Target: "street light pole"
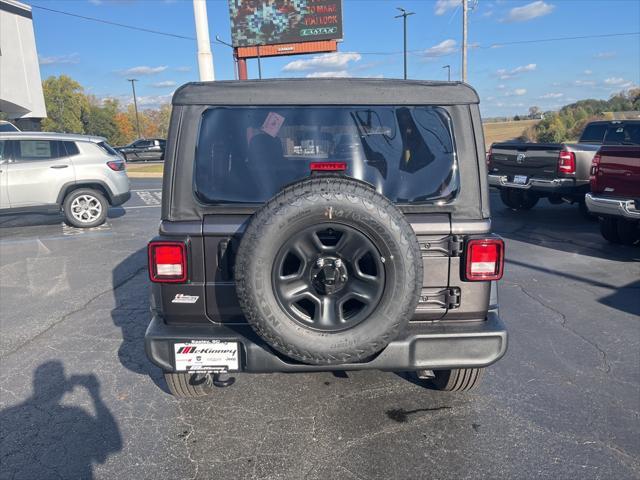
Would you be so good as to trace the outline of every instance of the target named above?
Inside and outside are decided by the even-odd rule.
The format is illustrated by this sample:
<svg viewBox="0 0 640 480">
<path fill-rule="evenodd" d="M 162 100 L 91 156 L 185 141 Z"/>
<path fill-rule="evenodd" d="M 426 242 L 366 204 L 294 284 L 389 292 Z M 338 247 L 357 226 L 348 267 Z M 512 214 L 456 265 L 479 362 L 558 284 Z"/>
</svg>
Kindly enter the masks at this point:
<svg viewBox="0 0 640 480">
<path fill-rule="evenodd" d="M 139 118 L 137 103 L 136 93 L 135 86 L 135 82 L 139 80 L 135 79 L 127 79 L 127 81 L 131 82 L 132 89 L 133 93 L 134 107 L 135 109 L 136 123 L 138 138 L 142 138 L 141 134 Z"/>
<path fill-rule="evenodd" d="M 403 17 L 403 41 L 404 63 L 404 79 L 407 80 L 407 17 L 416 13 L 414 12 L 407 12 L 403 7 L 397 7 L 398 10 L 402 12 L 401 14 L 394 17 L 394 18 L 398 18 Z"/>
<path fill-rule="evenodd" d="M 442 67 L 443 69 L 445 68 L 447 69 L 448 77 L 448 81 L 451 81 L 451 69 L 450 65 L 446 65 Z"/>
</svg>

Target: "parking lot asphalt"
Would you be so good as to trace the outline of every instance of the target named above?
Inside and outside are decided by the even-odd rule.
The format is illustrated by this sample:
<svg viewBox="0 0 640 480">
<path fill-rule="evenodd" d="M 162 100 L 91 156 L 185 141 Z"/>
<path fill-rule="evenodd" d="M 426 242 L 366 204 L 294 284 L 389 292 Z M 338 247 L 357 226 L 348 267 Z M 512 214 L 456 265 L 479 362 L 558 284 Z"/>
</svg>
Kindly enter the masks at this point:
<svg viewBox="0 0 640 480">
<path fill-rule="evenodd" d="M 430 391 L 395 373 L 375 372 L 252 375 L 240 374 L 234 386 L 218 390 L 206 400 L 178 400 L 168 395 L 160 371 L 145 359 L 142 339 L 149 320 L 145 245 L 157 231 L 160 212 L 160 179 L 133 180 L 133 198 L 122 208 L 111 209 L 107 225 L 88 231 L 64 227 L 60 216 L 25 215 L 0 218 L 0 478 L 287 478 L 332 479 L 405 478 L 481 478 L 640 479 L 640 249 L 609 245 L 600 237 L 596 223 L 583 219 L 575 206 L 541 203 L 530 212 L 510 212 L 492 195 L 494 228 L 507 242 L 506 274 L 500 289 L 501 314 L 509 329 L 510 345 L 506 357 L 488 369 L 482 387 L 471 393 L 453 394 Z"/>
</svg>

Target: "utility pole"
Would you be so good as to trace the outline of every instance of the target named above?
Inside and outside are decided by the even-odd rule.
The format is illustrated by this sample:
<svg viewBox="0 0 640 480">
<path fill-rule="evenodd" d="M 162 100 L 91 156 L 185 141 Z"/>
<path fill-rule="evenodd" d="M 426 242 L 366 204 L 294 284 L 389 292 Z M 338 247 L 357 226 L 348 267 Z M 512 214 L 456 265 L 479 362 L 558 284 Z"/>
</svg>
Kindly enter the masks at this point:
<svg viewBox="0 0 640 480">
<path fill-rule="evenodd" d="M 463 24 L 462 47 L 462 81 L 467 83 L 467 49 L 468 37 L 467 27 L 468 5 L 468 0 L 462 0 L 463 10 Z"/>
<path fill-rule="evenodd" d="M 139 117 L 137 103 L 136 93 L 135 86 L 135 82 L 139 80 L 135 79 L 127 79 L 127 81 L 131 82 L 132 89 L 133 93 L 134 107 L 135 109 L 136 123 L 138 138 L 142 138 L 140 127 Z"/>
<path fill-rule="evenodd" d="M 209 35 L 206 0 L 193 0 L 194 13 L 198 52 L 197 52 L 199 72 L 201 81 L 211 81 L 215 80 L 213 57 L 211 50 Z"/>
<path fill-rule="evenodd" d="M 416 13 L 414 12 L 407 12 L 403 7 L 397 7 L 397 9 L 403 13 L 394 17 L 395 18 L 403 18 L 403 42 L 404 48 L 403 46 L 404 58 L 404 79 L 407 80 L 407 17 Z"/>
<path fill-rule="evenodd" d="M 446 65 L 441 68 L 445 69 L 446 67 L 448 76 L 448 81 L 451 81 L 451 69 L 450 65 Z"/>
</svg>

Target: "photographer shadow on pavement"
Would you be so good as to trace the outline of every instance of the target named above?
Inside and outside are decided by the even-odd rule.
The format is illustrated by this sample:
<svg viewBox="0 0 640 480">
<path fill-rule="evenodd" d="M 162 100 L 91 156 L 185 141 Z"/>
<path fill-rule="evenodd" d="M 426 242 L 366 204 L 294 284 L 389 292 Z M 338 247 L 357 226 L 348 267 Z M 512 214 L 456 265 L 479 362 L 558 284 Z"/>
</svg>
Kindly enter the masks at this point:
<svg viewBox="0 0 640 480">
<path fill-rule="evenodd" d="M 2 478 L 63 478 L 86 479 L 93 478 L 92 469 L 94 463 L 104 463 L 110 454 L 116 453 L 122 449 L 122 438 L 115 419 L 100 397 L 100 385 L 95 375 L 66 376 L 61 361 L 49 361 L 38 366 L 34 372 L 32 396 L 20 404 L 0 411 L 0 443 L 2 455 Z M 81 407 L 61 403 L 65 394 L 75 394 L 76 388 L 84 388 L 91 398 L 94 414 Z"/>
<path fill-rule="evenodd" d="M 144 349 L 144 335 L 150 320 L 150 291 L 147 270 L 147 255 L 146 248 L 138 250 L 126 258 L 115 267 L 112 272 L 112 286 L 115 302 L 115 306 L 111 312 L 113 324 L 121 329 L 122 337 L 122 342 L 118 350 L 118 357 L 121 364 L 129 370 L 135 373 L 149 376 L 160 389 L 168 393 L 168 389 L 161 370 L 150 363 L 146 356 Z"/>
</svg>

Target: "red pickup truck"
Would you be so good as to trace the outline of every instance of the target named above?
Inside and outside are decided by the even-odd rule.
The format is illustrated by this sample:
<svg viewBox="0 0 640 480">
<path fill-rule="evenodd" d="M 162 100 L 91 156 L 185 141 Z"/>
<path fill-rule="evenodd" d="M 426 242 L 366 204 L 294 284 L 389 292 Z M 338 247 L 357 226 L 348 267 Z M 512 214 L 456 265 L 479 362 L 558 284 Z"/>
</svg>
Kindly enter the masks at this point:
<svg viewBox="0 0 640 480">
<path fill-rule="evenodd" d="M 622 145 L 608 145 L 601 147 L 593 159 L 590 174 L 591 192 L 586 195 L 585 199 L 588 210 L 599 217 L 602 236 L 610 242 L 631 245 L 640 243 L 640 145 Z"/>
</svg>

